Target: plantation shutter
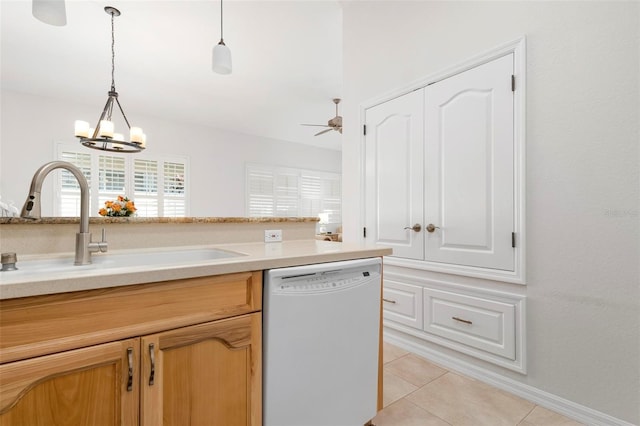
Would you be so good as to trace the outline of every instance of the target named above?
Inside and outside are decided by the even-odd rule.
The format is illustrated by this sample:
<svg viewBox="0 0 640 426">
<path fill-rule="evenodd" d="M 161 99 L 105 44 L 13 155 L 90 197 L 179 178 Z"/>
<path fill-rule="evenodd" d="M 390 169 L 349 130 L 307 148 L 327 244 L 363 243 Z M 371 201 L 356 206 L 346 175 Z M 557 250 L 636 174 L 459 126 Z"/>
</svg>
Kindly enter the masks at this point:
<svg viewBox="0 0 640 426">
<path fill-rule="evenodd" d="M 164 196 L 163 198 L 164 206 L 163 212 L 165 217 L 180 217 L 185 216 L 186 208 L 185 189 L 186 185 L 185 178 L 185 167 L 183 163 L 164 162 Z"/>
<path fill-rule="evenodd" d="M 136 159 L 134 162 L 134 195 L 133 199 L 139 216 L 148 217 L 155 217 L 159 216 L 158 205 L 158 165 L 157 161 Z"/>
<path fill-rule="evenodd" d="M 104 207 L 105 201 L 114 201 L 119 196 L 129 197 L 135 204 L 137 217 L 184 217 L 188 212 L 188 194 L 186 178 L 188 170 L 188 159 L 179 157 L 172 157 L 168 159 L 156 159 L 107 154 L 77 150 L 71 144 L 57 143 L 58 159 L 69 162 L 79 167 L 87 179 L 90 189 L 90 215 L 97 216 L 100 209 Z M 57 173 L 59 177 L 54 204 L 55 215 L 77 217 L 80 213 L 80 189 L 75 177 L 68 171 L 62 169 Z"/>
<path fill-rule="evenodd" d="M 281 168 L 264 165 L 247 165 L 246 182 L 247 211 L 249 216 L 254 217 L 286 216 L 293 217 L 322 217 L 322 223 L 332 223 L 337 224 L 341 222 L 341 179 L 339 174 L 289 168 Z"/>
<path fill-rule="evenodd" d="M 272 171 L 255 168 L 247 168 L 247 181 L 246 185 L 247 191 L 247 209 L 249 217 L 270 217 L 275 216 L 274 209 L 274 174 Z"/>
<path fill-rule="evenodd" d="M 58 209 L 57 214 L 63 217 L 72 217 L 79 216 L 80 210 L 80 187 L 76 179 L 71 172 L 65 169 L 61 169 L 59 174 L 60 178 L 60 201 L 58 205 Z M 63 152 L 59 158 L 63 161 L 70 162 L 78 167 L 82 172 L 91 187 L 91 155 L 87 153 Z"/>
<path fill-rule="evenodd" d="M 121 157 L 106 155 L 99 155 L 98 160 L 98 165 L 99 169 L 98 176 L 98 202 L 99 206 L 103 206 L 106 201 L 113 200 L 119 195 L 125 195 L 125 159 Z"/>
<path fill-rule="evenodd" d="M 298 216 L 299 193 L 298 184 L 299 177 L 295 174 L 291 173 L 280 173 L 275 176 L 275 208 L 276 212 L 275 216 L 282 217 L 293 217 Z"/>
</svg>

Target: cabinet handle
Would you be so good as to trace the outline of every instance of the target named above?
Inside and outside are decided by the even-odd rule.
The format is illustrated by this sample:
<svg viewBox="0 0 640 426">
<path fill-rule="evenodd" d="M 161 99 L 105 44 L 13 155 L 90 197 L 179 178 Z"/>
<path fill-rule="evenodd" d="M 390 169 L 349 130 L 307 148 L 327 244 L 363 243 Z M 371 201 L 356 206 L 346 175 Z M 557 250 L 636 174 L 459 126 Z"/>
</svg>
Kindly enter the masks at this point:
<svg viewBox="0 0 640 426">
<path fill-rule="evenodd" d="M 127 391 L 130 391 L 129 392 L 133 390 L 133 348 L 129 348 L 127 350 L 128 368 L 128 372 Z"/>
<path fill-rule="evenodd" d="M 436 229 L 440 229 L 441 228 L 432 224 L 428 224 L 426 228 L 426 229 L 429 233 L 433 233 Z"/>
<path fill-rule="evenodd" d="M 471 325 L 472 323 L 473 325 L 472 321 L 463 319 L 456 317 L 451 317 L 453 320 L 467 324 Z"/>
<path fill-rule="evenodd" d="M 384 298 L 382 300 L 385 302 L 394 304 L 398 303 L 394 300 L 392 300 Z"/>
<path fill-rule="evenodd" d="M 149 352 L 151 364 L 151 367 L 149 379 L 149 386 L 150 386 L 154 385 L 155 369 L 155 359 L 154 344 L 152 343 L 150 344 L 149 345 Z"/>
<path fill-rule="evenodd" d="M 420 224 L 416 224 L 412 227 L 408 227 L 410 226 L 404 227 L 405 230 L 413 230 L 415 232 L 420 232 L 422 228 Z"/>
</svg>

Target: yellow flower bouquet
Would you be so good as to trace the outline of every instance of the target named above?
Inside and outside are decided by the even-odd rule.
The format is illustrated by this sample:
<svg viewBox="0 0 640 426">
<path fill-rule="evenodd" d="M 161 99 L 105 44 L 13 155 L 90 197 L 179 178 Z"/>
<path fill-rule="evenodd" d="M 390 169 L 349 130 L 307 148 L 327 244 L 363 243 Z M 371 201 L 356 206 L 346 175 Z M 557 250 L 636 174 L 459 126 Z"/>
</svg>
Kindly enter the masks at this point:
<svg viewBox="0 0 640 426">
<path fill-rule="evenodd" d="M 118 196 L 116 201 L 105 201 L 105 207 L 100 209 L 98 213 L 102 216 L 115 217 L 126 217 L 134 215 L 137 209 L 136 208 L 133 201 L 126 197 Z"/>
</svg>

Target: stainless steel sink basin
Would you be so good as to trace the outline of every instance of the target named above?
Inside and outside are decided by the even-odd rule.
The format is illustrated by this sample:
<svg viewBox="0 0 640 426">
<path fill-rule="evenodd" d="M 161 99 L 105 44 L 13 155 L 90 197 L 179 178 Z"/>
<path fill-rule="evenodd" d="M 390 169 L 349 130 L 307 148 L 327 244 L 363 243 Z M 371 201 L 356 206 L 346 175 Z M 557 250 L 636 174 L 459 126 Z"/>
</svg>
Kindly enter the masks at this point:
<svg viewBox="0 0 640 426">
<path fill-rule="evenodd" d="M 174 248 L 170 250 L 151 250 L 101 254 L 92 256 L 92 264 L 76 266 L 72 257 L 60 257 L 21 261 L 18 257 L 18 271 L 0 272 L 0 281 L 4 278 L 9 279 L 18 275 L 52 274 L 62 272 L 85 271 L 132 267 L 176 265 L 219 260 L 234 257 L 244 256 L 245 254 L 216 248 Z"/>
</svg>

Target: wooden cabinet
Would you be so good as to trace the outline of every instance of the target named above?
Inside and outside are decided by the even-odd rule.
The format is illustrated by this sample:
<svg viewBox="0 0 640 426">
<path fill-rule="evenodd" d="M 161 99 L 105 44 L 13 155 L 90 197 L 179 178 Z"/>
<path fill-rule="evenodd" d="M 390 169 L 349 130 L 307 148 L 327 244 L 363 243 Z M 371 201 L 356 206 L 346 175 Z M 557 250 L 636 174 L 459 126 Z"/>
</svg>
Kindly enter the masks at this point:
<svg viewBox="0 0 640 426">
<path fill-rule="evenodd" d="M 261 425 L 261 391 L 261 353 L 260 346 L 261 330 L 259 313 L 242 316 L 179 329 L 148 336 L 142 337 L 142 399 L 141 424 L 146 426 L 167 425 Z"/>
<path fill-rule="evenodd" d="M 59 426 L 92 425 L 134 425 L 138 423 L 138 392 L 127 392 L 128 370 L 128 348 L 134 348 L 140 339 L 129 339 L 121 341 L 97 345 L 85 348 L 0 365 L 0 426 L 29 425 L 55 425 Z M 137 372 L 133 370 L 135 381 Z"/>
<path fill-rule="evenodd" d="M 175 281 L 2 301 L 0 308 L 0 325 L 2 364 L 0 368 L 0 425 L 179 425 L 192 424 L 261 425 L 261 271 Z"/>
</svg>

